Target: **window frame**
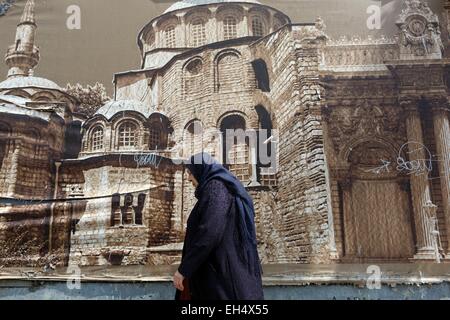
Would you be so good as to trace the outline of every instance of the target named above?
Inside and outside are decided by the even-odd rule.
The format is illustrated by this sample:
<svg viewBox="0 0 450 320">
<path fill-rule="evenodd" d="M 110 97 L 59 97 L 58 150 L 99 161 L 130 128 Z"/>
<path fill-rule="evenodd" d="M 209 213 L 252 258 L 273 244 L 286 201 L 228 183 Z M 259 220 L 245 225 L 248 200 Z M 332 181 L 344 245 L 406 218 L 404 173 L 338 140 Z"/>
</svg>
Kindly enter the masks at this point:
<svg viewBox="0 0 450 320">
<path fill-rule="evenodd" d="M 237 28 L 238 24 L 238 20 L 234 17 L 230 15 L 228 15 L 224 17 L 223 22 L 223 36 L 224 40 L 229 40 L 237 38 L 238 36 Z M 230 24 L 227 22 L 231 20 L 235 21 L 234 22 L 234 24 Z"/>
<path fill-rule="evenodd" d="M 176 26 L 174 25 L 170 25 L 166 27 L 163 32 L 164 36 L 164 46 L 167 48 L 175 48 L 176 46 Z"/>
<path fill-rule="evenodd" d="M 162 127 L 158 125 L 152 124 L 148 130 L 148 149 L 151 151 L 156 151 L 163 150 L 163 143 L 164 145 L 163 138 L 163 129 Z M 158 133 L 156 148 L 152 147 L 154 146 L 152 139 L 154 138 L 153 133 L 155 133 L 156 131 Z"/>
<path fill-rule="evenodd" d="M 105 135 L 105 130 L 103 126 L 101 125 L 97 125 L 93 127 L 93 128 L 90 135 L 90 150 L 93 152 L 97 151 L 102 150 L 105 148 L 105 143 L 104 139 Z M 100 148 L 96 148 L 96 133 L 99 131 L 101 131 L 101 146 Z"/>
<path fill-rule="evenodd" d="M 139 125 L 135 122 L 131 120 L 125 120 L 123 121 L 117 125 L 116 134 L 116 146 L 117 150 L 131 150 L 135 148 L 139 147 L 140 142 L 139 141 Z M 126 125 L 129 125 L 134 126 L 134 145 L 121 145 L 122 141 L 121 128 Z"/>
<path fill-rule="evenodd" d="M 206 29 L 206 25 L 204 20 L 200 18 L 194 18 L 190 24 L 190 38 L 191 46 L 195 47 L 199 47 L 205 45 L 207 42 Z M 195 29 L 200 25 L 200 29 Z"/>
<path fill-rule="evenodd" d="M 252 36 L 261 37 L 263 37 L 264 36 L 266 32 L 266 28 L 264 19 L 262 17 L 255 15 L 257 16 L 252 16 L 251 21 L 251 26 Z M 259 34 L 255 33 L 255 27 L 261 28 L 261 34 Z M 259 23 L 258 27 L 254 24 Z"/>
</svg>

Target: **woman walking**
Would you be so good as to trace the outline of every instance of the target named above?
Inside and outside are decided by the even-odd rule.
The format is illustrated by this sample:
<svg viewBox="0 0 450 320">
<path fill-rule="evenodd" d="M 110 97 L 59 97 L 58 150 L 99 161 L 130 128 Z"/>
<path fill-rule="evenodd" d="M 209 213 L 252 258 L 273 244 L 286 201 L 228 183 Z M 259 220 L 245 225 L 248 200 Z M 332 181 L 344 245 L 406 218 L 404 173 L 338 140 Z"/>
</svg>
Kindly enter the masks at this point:
<svg viewBox="0 0 450 320">
<path fill-rule="evenodd" d="M 261 276 L 262 270 L 258 254 L 254 220 L 254 212 L 253 201 L 239 180 L 207 153 L 202 153 L 192 156 L 187 167 L 190 174 L 190 179 L 196 187 L 195 195 L 198 201 L 193 209 L 187 222 L 187 228 L 182 257 L 182 262 L 174 276 L 174 285 L 177 289 L 176 299 L 184 299 L 187 293 L 193 300 L 264 300 Z"/>
</svg>

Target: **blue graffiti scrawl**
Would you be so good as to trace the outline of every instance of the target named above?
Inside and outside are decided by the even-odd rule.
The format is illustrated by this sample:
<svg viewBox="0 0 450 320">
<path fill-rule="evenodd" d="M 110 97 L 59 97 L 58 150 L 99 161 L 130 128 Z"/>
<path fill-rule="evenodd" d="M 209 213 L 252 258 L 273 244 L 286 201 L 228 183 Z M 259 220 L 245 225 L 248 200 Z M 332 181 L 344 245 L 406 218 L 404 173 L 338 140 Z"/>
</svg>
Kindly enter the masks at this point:
<svg viewBox="0 0 450 320">
<path fill-rule="evenodd" d="M 10 8 L 13 4 L 16 1 L 14 0 L 5 0 L 0 2 L 0 16 L 1 16 L 5 15 Z"/>
</svg>

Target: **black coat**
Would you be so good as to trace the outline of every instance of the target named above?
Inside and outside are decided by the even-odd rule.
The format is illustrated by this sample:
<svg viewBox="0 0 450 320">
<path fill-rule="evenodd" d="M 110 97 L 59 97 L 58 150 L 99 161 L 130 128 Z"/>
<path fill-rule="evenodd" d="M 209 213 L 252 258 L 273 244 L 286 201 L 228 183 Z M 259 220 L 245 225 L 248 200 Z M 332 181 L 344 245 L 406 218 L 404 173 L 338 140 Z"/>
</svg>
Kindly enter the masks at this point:
<svg viewBox="0 0 450 320">
<path fill-rule="evenodd" d="M 264 300 L 261 276 L 262 270 L 257 250 L 253 250 L 246 259 L 242 259 L 242 238 L 239 234 L 237 224 L 235 197 L 221 180 L 214 179 L 209 182 L 187 221 L 187 228 L 182 257 L 182 262 L 178 271 L 189 280 L 190 292 L 193 300 Z M 179 290 L 176 297 L 179 297 Z"/>
</svg>

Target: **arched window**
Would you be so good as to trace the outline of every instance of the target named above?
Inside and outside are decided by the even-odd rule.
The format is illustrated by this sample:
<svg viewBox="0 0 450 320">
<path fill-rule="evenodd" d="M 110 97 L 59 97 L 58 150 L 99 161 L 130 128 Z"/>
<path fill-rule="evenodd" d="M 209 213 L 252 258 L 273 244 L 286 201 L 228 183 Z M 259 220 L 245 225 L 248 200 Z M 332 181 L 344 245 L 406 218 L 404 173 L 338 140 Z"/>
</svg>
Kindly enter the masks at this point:
<svg viewBox="0 0 450 320">
<path fill-rule="evenodd" d="M 148 129 L 146 136 L 146 141 L 148 145 L 149 150 L 154 151 L 159 151 L 164 150 L 168 148 L 169 140 L 169 134 L 171 131 L 170 123 L 167 117 L 159 113 L 153 113 L 150 117 L 146 126 Z"/>
<path fill-rule="evenodd" d="M 223 26 L 224 40 L 226 40 L 233 39 L 237 37 L 237 22 L 235 18 L 231 16 L 227 16 L 223 21 Z"/>
<path fill-rule="evenodd" d="M 168 48 L 174 48 L 176 43 L 175 32 L 175 28 L 174 26 L 170 26 L 166 28 L 164 32 L 165 46 Z"/>
<path fill-rule="evenodd" d="M 259 129 L 257 149 L 257 177 L 262 186 L 277 186 L 277 175 L 278 169 L 276 161 L 276 145 L 273 141 L 277 140 L 277 138 L 272 136 L 274 134 L 272 121 L 269 113 L 263 106 L 259 105 L 255 109 L 258 115 Z"/>
<path fill-rule="evenodd" d="M 185 152 L 185 156 L 188 157 L 194 155 L 203 151 L 203 127 L 201 121 L 195 120 L 188 125 L 186 129 L 184 142 Z"/>
<path fill-rule="evenodd" d="M 191 29 L 191 39 L 192 46 L 197 47 L 206 44 L 206 36 L 205 25 L 202 19 L 197 19 L 192 22 Z"/>
<path fill-rule="evenodd" d="M 264 34 L 264 25 L 260 17 L 254 17 L 252 20 L 252 30 L 253 36 L 263 36 Z"/>
<path fill-rule="evenodd" d="M 246 126 L 245 119 L 238 115 L 230 115 L 223 119 L 220 127 L 223 137 L 223 164 L 228 167 L 230 171 L 234 173 L 239 180 L 243 181 L 248 181 L 250 178 L 250 172 L 249 149 L 248 140 L 245 134 Z"/>
<path fill-rule="evenodd" d="M 185 68 L 184 77 L 184 94 L 189 95 L 200 93 L 203 85 L 203 72 L 202 74 L 203 65 L 202 60 L 197 58 L 188 63 Z"/>
<path fill-rule="evenodd" d="M 217 64 L 216 81 L 216 91 L 226 92 L 235 91 L 239 91 L 243 89 L 243 79 L 242 75 L 243 71 L 243 67 L 242 62 L 239 56 L 234 52 L 229 52 L 221 55 L 218 60 Z"/>
<path fill-rule="evenodd" d="M 119 133 L 118 141 L 118 145 L 119 149 L 124 148 L 136 147 L 137 145 L 137 129 L 136 125 L 130 122 L 126 122 L 122 124 L 121 124 L 118 131 Z"/>
<path fill-rule="evenodd" d="M 36 102 L 49 102 L 51 101 L 50 97 L 43 95 L 38 97 L 33 97 L 33 100 Z"/>
<path fill-rule="evenodd" d="M 264 92 L 270 92 L 270 80 L 268 71 L 267 66 L 264 60 L 260 59 L 259 59 L 252 61 L 252 64 L 256 79 L 257 83 L 257 88 Z"/>
<path fill-rule="evenodd" d="M 31 95 L 27 92 L 23 90 L 19 89 L 14 89 L 7 92 L 6 91 L 6 95 L 16 96 L 19 97 L 27 99 L 30 99 L 31 97 Z"/>
<path fill-rule="evenodd" d="M 92 150 L 93 151 L 95 151 L 103 149 L 104 145 L 103 141 L 104 137 L 104 131 L 102 127 L 101 126 L 97 126 L 92 132 L 91 142 Z"/>
<path fill-rule="evenodd" d="M 149 131 L 149 149 L 152 150 L 159 150 L 164 149 L 163 147 L 162 130 L 160 126 L 152 126 Z"/>
<path fill-rule="evenodd" d="M 36 102 L 45 102 L 56 101 L 58 100 L 53 93 L 45 91 L 44 92 L 40 92 L 35 94 L 31 97 L 32 100 Z"/>
</svg>

